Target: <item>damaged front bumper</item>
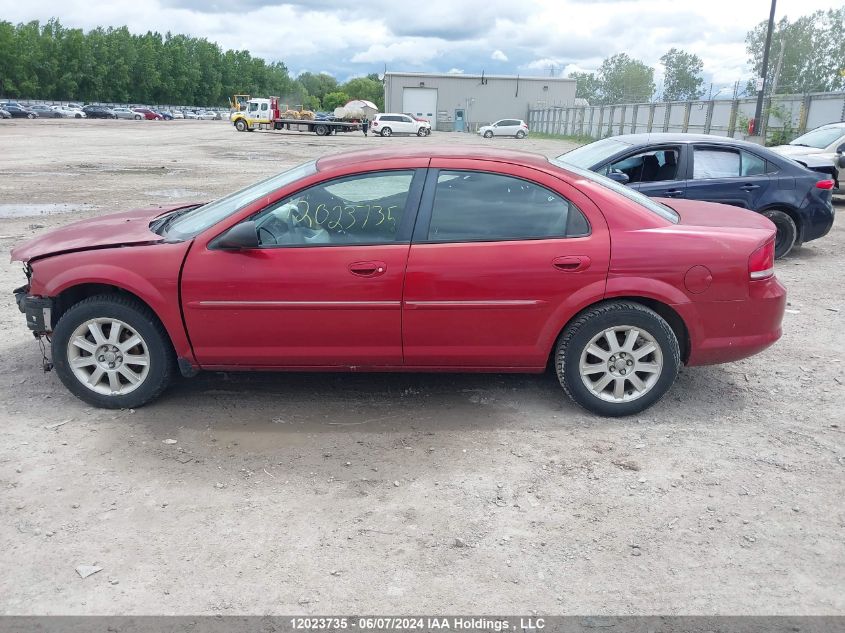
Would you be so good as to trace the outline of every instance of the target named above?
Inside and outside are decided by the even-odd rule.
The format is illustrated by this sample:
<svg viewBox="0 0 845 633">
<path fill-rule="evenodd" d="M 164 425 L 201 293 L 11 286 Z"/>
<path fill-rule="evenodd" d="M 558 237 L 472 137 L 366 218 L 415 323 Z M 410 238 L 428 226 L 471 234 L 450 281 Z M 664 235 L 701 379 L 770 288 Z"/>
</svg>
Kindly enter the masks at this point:
<svg viewBox="0 0 845 633">
<path fill-rule="evenodd" d="M 26 315 L 27 326 L 37 336 L 45 335 L 52 332 L 52 318 L 54 303 L 53 298 L 45 297 L 31 296 L 28 294 L 29 286 L 23 286 L 13 291 L 18 306 L 21 312 Z"/>
</svg>

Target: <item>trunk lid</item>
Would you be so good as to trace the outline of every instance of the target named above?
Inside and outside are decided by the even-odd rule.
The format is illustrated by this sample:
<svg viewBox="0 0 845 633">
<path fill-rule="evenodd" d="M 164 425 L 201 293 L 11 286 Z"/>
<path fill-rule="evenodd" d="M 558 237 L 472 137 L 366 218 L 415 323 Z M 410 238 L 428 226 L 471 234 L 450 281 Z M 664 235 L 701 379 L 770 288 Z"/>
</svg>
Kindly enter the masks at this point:
<svg viewBox="0 0 845 633">
<path fill-rule="evenodd" d="M 761 214 L 750 210 L 730 205 L 691 200 L 667 199 L 662 198 L 658 201 L 674 210 L 680 215 L 680 224 L 691 226 L 737 228 L 759 229 L 765 231 L 775 231 L 775 225 Z"/>
</svg>

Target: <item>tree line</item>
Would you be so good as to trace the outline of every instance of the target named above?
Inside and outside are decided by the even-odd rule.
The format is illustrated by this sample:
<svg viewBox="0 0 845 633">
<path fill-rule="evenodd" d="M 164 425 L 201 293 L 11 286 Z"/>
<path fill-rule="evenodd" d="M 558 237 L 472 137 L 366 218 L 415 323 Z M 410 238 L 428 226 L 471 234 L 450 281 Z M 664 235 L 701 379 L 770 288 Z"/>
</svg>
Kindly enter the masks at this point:
<svg viewBox="0 0 845 633">
<path fill-rule="evenodd" d="M 845 89 L 845 7 L 837 9 L 820 10 L 792 21 L 784 16 L 776 25 L 773 34 L 767 78 L 767 92 L 771 94 L 806 94 L 812 92 L 825 92 Z M 672 47 L 659 59 L 665 70 L 662 91 L 655 90 L 655 69 L 621 52 L 606 58 L 596 72 L 571 72 L 569 77 L 577 80 L 577 97 L 584 98 L 592 105 L 647 102 L 656 99 L 666 101 L 696 100 L 705 96 L 702 59 L 697 55 Z M 768 21 L 763 21 L 748 32 L 745 40 L 749 63 L 756 76 L 760 76 Z M 741 94 L 755 94 L 754 81 L 748 81 Z M 739 81 L 734 92 L 739 93 Z"/>
<path fill-rule="evenodd" d="M 231 95 L 280 96 L 284 102 L 313 109 L 331 109 L 351 99 L 368 99 L 383 107 L 382 85 L 376 75 L 354 78 L 344 84 L 327 75 L 304 74 L 294 79 L 283 62 L 270 62 L 254 57 L 246 50 L 223 50 L 215 42 L 180 34 L 149 32 L 139 35 L 131 33 L 127 27 L 98 28 L 88 31 L 65 27 L 55 18 L 42 24 L 38 21 L 15 25 L 7 21 L 0 21 L 0 96 L 11 98 L 93 102 L 223 106 Z"/>
</svg>

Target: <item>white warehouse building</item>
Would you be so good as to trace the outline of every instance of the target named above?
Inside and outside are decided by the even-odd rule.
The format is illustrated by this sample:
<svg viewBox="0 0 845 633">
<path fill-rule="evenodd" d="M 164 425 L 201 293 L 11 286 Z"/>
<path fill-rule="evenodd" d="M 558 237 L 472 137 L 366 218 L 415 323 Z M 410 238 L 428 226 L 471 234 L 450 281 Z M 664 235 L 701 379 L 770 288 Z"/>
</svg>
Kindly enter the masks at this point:
<svg viewBox="0 0 845 633">
<path fill-rule="evenodd" d="M 555 107 L 572 107 L 575 101 L 576 80 L 557 77 L 531 77 L 496 75 L 436 74 L 405 72 L 387 72 L 384 79 L 385 112 L 407 113 L 429 120 L 433 128 L 442 131 L 476 131 L 479 127 L 503 118 L 528 119 L 528 110 Z"/>
</svg>

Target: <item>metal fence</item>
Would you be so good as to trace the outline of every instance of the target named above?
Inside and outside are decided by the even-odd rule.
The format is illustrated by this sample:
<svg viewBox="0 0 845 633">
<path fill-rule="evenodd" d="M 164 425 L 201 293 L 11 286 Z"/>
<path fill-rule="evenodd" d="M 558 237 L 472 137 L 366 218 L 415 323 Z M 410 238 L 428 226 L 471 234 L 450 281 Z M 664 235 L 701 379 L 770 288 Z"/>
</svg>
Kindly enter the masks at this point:
<svg viewBox="0 0 845 633">
<path fill-rule="evenodd" d="M 655 132 L 676 132 L 709 134 L 738 138 L 746 137 L 748 121 L 754 117 L 756 97 L 732 100 L 703 100 L 683 102 L 667 102 L 574 107 L 557 107 L 545 109 L 528 109 L 528 125 L 532 132 L 569 136 L 583 136 L 597 139 L 620 134 Z M 845 120 L 845 92 L 800 95 L 780 95 L 765 99 L 763 123 L 761 133 L 770 139 L 776 136 L 794 137 L 821 125 Z"/>
</svg>

